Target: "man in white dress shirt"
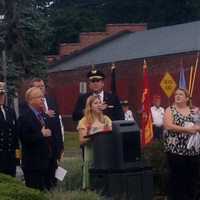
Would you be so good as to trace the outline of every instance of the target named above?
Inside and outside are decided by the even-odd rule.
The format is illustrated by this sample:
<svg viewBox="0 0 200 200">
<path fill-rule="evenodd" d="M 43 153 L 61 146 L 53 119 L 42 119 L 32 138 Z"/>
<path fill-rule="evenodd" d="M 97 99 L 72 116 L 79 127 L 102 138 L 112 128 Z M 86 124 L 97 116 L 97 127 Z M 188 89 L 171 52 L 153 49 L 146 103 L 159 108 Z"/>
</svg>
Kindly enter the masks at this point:
<svg viewBox="0 0 200 200">
<path fill-rule="evenodd" d="M 127 100 L 123 100 L 125 101 L 121 101 L 122 108 L 124 113 L 124 120 L 133 121 L 135 121 L 133 115 L 132 111 L 129 109 L 129 104 Z"/>
<path fill-rule="evenodd" d="M 153 126 L 154 138 L 157 139 L 162 139 L 163 129 L 163 121 L 164 113 L 164 109 L 165 108 L 161 107 L 161 97 L 158 95 L 154 95 L 153 98 L 153 106 L 151 107 L 151 111 L 153 122 Z"/>
</svg>

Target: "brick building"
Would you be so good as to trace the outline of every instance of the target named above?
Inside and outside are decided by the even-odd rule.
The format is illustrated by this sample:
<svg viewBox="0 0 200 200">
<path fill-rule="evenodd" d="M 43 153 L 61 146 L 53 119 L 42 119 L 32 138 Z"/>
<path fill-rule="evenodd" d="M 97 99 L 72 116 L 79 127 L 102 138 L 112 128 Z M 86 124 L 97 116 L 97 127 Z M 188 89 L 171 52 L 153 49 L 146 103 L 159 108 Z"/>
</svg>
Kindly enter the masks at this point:
<svg viewBox="0 0 200 200">
<path fill-rule="evenodd" d="M 186 80 L 189 81 L 189 73 L 191 65 L 195 65 L 197 53 L 200 49 L 200 21 L 195 22 L 146 30 L 146 24 L 107 25 L 105 33 L 86 33 L 80 34 L 80 43 L 73 43 L 60 45 L 59 55 L 48 57 L 51 63 L 49 71 L 49 91 L 57 98 L 60 108 L 61 113 L 64 118 L 66 130 L 70 130 L 75 127 L 71 120 L 71 114 L 78 96 L 80 92 L 85 92 L 87 88 L 85 75 L 91 68 L 93 64 L 104 72 L 106 76 L 105 86 L 108 91 L 110 88 L 111 76 L 110 67 L 113 62 L 116 66 L 116 74 L 118 94 L 121 99 L 128 99 L 132 108 L 135 112 L 141 108 L 142 82 L 142 70 L 144 57 L 148 63 L 151 94 L 160 94 L 162 97 L 163 105 L 167 107 L 172 100 L 172 97 L 168 98 L 162 90 L 160 86 L 160 82 L 166 72 L 171 73 L 178 86 L 179 73 L 182 66 L 185 70 Z M 199 78 L 199 70 L 198 68 L 194 91 L 194 104 L 200 106 L 198 86 L 200 81 Z"/>
</svg>

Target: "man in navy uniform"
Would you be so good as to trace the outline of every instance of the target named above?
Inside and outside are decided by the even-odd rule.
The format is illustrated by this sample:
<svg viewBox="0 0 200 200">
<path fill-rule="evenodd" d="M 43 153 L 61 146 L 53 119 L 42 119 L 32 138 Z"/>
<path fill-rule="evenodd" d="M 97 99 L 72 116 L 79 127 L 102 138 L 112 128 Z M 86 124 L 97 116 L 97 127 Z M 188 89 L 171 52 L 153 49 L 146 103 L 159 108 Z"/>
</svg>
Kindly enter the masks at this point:
<svg viewBox="0 0 200 200">
<path fill-rule="evenodd" d="M 76 121 L 80 120 L 83 116 L 87 98 L 92 95 L 96 95 L 99 96 L 99 97 L 102 102 L 102 110 L 104 111 L 104 115 L 105 114 L 111 118 L 111 120 L 123 120 L 124 118 L 123 112 L 121 107 L 120 102 L 117 96 L 109 92 L 105 92 L 104 89 L 104 82 L 105 76 L 101 71 L 94 69 L 87 74 L 88 81 L 88 85 L 90 90 L 91 91 L 87 93 L 79 96 L 78 100 L 75 106 L 75 108 L 73 114 L 73 120 Z"/>
<path fill-rule="evenodd" d="M 4 104 L 5 102 L 5 87 L 4 89 L 5 84 L 1 79 L 0 81 L 0 172 L 3 173 L 13 176 L 15 176 L 16 172 L 16 149 L 18 149 L 18 137 L 17 132 L 16 115 L 14 110 Z"/>
</svg>

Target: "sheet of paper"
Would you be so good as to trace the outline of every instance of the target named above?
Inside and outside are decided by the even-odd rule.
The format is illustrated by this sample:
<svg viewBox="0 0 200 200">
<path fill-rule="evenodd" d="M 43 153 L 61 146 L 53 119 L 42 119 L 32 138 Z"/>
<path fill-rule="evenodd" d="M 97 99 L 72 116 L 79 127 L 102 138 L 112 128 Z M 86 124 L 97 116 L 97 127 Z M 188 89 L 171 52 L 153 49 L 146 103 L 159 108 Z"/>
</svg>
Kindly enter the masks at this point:
<svg viewBox="0 0 200 200">
<path fill-rule="evenodd" d="M 68 171 L 63 168 L 59 166 L 56 170 L 55 174 L 55 178 L 56 178 L 61 181 L 63 181 L 64 178 L 67 172 Z"/>
</svg>

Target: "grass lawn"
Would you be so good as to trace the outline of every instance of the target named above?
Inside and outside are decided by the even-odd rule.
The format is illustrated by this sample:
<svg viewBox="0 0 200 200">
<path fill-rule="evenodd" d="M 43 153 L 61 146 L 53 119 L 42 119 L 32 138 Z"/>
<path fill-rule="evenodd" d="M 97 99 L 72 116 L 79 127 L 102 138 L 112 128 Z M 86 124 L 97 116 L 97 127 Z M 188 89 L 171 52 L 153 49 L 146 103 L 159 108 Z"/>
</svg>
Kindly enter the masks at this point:
<svg viewBox="0 0 200 200">
<path fill-rule="evenodd" d="M 75 150 L 79 148 L 79 142 L 78 133 L 76 132 L 65 132 L 64 141 L 64 146 L 65 150 Z"/>
</svg>

